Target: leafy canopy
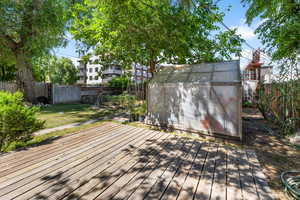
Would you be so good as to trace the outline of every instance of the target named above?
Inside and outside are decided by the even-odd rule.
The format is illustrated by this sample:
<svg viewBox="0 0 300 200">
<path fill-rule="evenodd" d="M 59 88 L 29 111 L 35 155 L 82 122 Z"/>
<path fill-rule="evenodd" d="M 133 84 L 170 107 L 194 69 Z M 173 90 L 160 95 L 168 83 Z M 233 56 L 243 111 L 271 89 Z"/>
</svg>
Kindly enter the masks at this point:
<svg viewBox="0 0 300 200">
<path fill-rule="evenodd" d="M 76 39 L 96 47 L 96 53 L 102 55 L 107 53 L 114 56 L 114 59 L 123 61 L 125 63 L 131 63 L 136 62 L 153 66 L 159 63 L 165 62 L 178 63 L 196 63 L 198 62 L 230 59 L 232 54 L 239 54 L 241 50 L 240 45 L 242 41 L 239 37 L 235 35 L 235 31 L 229 31 L 221 32 L 219 28 L 216 24 L 222 20 L 223 15 L 216 6 L 213 6 L 212 0 L 198 0 L 197 6 L 192 9 L 187 9 L 177 4 L 173 4 L 168 0 L 98 0 L 91 0 L 75 6 L 76 10 L 72 15 L 76 18 L 70 31 Z"/>
<path fill-rule="evenodd" d="M 245 5 L 249 5 L 246 15 L 248 25 L 251 24 L 256 17 L 259 17 L 262 21 L 261 25 L 256 29 L 256 33 L 258 33 L 260 38 L 266 47 L 266 50 L 272 55 L 273 59 L 278 60 L 287 58 L 292 59 L 299 59 L 300 49 L 300 0 L 271 0 L 267 1 L 263 0 L 241 0 Z"/>
<path fill-rule="evenodd" d="M 52 83 L 66 85 L 70 85 L 75 83 L 79 79 L 78 74 L 78 70 L 74 65 L 70 59 L 66 58 L 59 58 L 55 56 L 51 56 L 49 55 L 36 60 L 35 61 L 33 67 L 34 77 L 35 75 L 36 80 L 41 81 L 49 81 Z"/>
<path fill-rule="evenodd" d="M 70 9 L 72 1 L 66 0 L 0 0 L 0 54 L 9 55 L 15 55 L 21 52 L 26 52 L 27 59 L 37 56 L 46 51 L 56 46 L 61 45 L 64 40 L 64 33 L 67 23 L 71 16 Z"/>
</svg>

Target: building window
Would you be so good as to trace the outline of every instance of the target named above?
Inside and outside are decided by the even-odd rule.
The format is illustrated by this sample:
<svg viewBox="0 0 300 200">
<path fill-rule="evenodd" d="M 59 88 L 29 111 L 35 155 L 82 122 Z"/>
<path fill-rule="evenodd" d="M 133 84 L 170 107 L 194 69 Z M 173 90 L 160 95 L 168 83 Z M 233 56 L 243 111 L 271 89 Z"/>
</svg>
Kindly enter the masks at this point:
<svg viewBox="0 0 300 200">
<path fill-rule="evenodd" d="M 93 77 L 91 76 L 90 75 L 89 80 L 93 80 Z"/>
<path fill-rule="evenodd" d="M 95 80 L 98 80 L 100 78 L 97 76 L 95 76 Z"/>
<path fill-rule="evenodd" d="M 98 67 L 96 67 L 95 70 L 95 72 L 98 72 Z"/>
<path fill-rule="evenodd" d="M 93 69 L 91 68 L 89 68 L 89 72 L 92 73 L 93 71 Z"/>
</svg>

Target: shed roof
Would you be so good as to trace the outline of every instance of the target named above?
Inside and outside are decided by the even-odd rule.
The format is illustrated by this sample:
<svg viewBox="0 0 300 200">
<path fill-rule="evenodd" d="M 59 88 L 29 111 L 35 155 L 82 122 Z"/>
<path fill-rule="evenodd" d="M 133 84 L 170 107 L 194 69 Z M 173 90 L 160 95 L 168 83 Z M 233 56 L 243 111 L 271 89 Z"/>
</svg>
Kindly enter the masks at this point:
<svg viewBox="0 0 300 200">
<path fill-rule="evenodd" d="M 186 65 L 170 65 L 163 67 L 161 71 L 155 74 L 151 82 L 154 83 L 166 83 L 191 82 L 189 83 L 198 82 L 224 82 L 230 83 L 241 82 L 240 70 L 239 61 L 235 60 L 236 61 L 231 61 L 211 63 L 206 63 Z"/>
</svg>

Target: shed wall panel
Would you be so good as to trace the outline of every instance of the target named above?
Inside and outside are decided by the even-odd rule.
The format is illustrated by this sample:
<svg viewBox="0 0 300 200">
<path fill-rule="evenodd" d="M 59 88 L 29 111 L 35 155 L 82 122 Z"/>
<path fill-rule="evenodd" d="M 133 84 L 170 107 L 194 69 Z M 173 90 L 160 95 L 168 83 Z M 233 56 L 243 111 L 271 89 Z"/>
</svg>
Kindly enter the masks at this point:
<svg viewBox="0 0 300 200">
<path fill-rule="evenodd" d="M 177 129 L 207 133 L 212 134 L 216 133 L 237 138 L 242 139 L 241 128 L 241 95 L 240 93 L 241 85 L 239 77 L 239 67 L 238 62 L 226 63 L 222 66 L 223 63 L 215 63 L 205 64 L 206 67 L 200 68 L 203 64 L 197 65 L 183 66 L 183 69 L 177 66 L 174 67 L 177 74 L 173 74 L 169 75 L 165 82 L 158 81 L 158 79 L 154 79 L 149 85 L 148 96 L 148 115 L 146 122 L 153 125 L 168 126 Z M 165 77 L 168 71 L 172 71 L 172 69 L 167 69 L 159 74 L 157 78 Z M 192 73 L 187 74 L 188 70 Z"/>
</svg>

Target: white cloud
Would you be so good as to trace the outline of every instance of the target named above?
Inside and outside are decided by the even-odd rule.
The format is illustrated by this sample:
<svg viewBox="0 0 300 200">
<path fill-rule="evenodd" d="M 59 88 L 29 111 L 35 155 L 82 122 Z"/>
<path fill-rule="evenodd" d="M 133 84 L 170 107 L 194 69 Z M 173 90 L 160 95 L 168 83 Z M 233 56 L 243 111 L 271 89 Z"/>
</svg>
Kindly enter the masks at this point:
<svg viewBox="0 0 300 200">
<path fill-rule="evenodd" d="M 257 36 L 254 33 L 255 29 L 250 27 L 246 24 L 246 20 L 247 19 L 243 18 L 242 19 L 241 18 L 238 26 L 232 26 L 231 29 L 232 29 L 236 28 L 237 30 L 237 34 L 241 36 L 244 39 L 252 39 Z"/>
<path fill-rule="evenodd" d="M 244 25 L 239 26 L 237 29 L 237 34 L 241 36 L 244 39 L 251 39 L 255 37 L 254 30 L 248 26 L 244 24 Z"/>
</svg>

